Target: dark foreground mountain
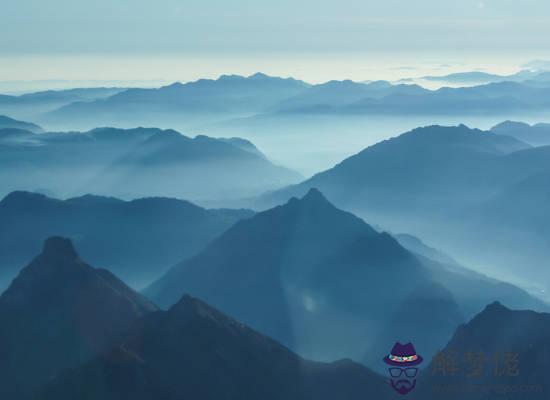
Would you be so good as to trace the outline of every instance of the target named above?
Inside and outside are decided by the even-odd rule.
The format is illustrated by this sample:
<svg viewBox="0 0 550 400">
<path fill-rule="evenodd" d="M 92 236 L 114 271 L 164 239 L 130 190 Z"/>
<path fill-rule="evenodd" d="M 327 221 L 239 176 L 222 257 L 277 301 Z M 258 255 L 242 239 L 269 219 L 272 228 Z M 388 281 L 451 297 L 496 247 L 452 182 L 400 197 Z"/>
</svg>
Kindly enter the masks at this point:
<svg viewBox="0 0 550 400">
<path fill-rule="evenodd" d="M 438 340 L 432 340 L 426 353 L 433 352 L 443 345 L 457 325 L 495 299 L 524 307 L 545 308 L 542 304 L 516 288 L 466 270 L 444 265 L 412 253 L 404 248 L 390 235 L 378 232 L 352 214 L 339 210 L 327 201 L 319 191 L 312 189 L 303 199 L 296 199 L 237 223 L 197 255 L 177 265 L 145 292 L 159 305 L 167 308 L 185 293 L 200 297 L 234 317 L 289 346 L 300 354 L 317 359 L 332 359 L 346 357 L 362 360 L 371 349 L 369 345 L 385 331 L 390 339 L 404 334 L 420 341 L 421 332 L 433 331 Z M 410 314 L 410 324 L 403 326 L 392 322 L 394 316 L 405 312 Z M 412 306 L 411 296 L 425 306 Z M 433 316 L 426 325 L 421 315 Z"/>
<path fill-rule="evenodd" d="M 70 197 L 90 193 L 129 198 L 152 196 L 176 197 L 197 200 L 213 200 L 245 197 L 269 188 L 274 188 L 299 180 L 299 175 L 287 169 L 274 165 L 251 144 L 243 140 L 220 140 L 200 135 L 192 139 L 172 130 L 149 129 L 143 128 L 125 130 L 110 128 L 101 128 L 82 133 L 47 133 L 30 137 L 25 140 L 7 143 L 0 142 L 0 193 L 4 194 L 16 190 L 44 191 L 62 197 Z"/>
<path fill-rule="evenodd" d="M 237 220 L 251 216 L 252 212 L 244 210 L 207 210 L 186 201 L 166 198 L 148 198 L 130 201 L 123 201 L 112 197 L 86 196 L 62 201 L 40 194 L 25 192 L 13 192 L 0 201 L 0 274 L 4 288 L 21 266 L 30 261 L 30 255 L 39 253 L 43 240 L 50 236 L 59 235 L 71 238 L 80 254 L 92 264 L 107 268 L 133 287 L 144 287 L 162 275 L 168 267 L 199 252 L 212 240 L 234 224 Z"/>
<path fill-rule="evenodd" d="M 57 376 L 64 369 L 78 366 L 116 344 L 124 332 L 141 317 L 157 308 L 152 303 L 133 291 L 109 272 L 91 267 L 80 259 L 69 240 L 53 236 L 45 241 L 42 253 L 23 269 L 11 285 L 0 297 L 0 398 L 15 400 L 28 397 L 41 386 Z"/>
<path fill-rule="evenodd" d="M 35 124 L 27 122 L 17 120 L 10 118 L 6 116 L 0 115 L 0 129 L 11 128 L 19 129 L 24 130 L 35 133 L 40 133 L 44 130 L 39 126 Z"/>
<path fill-rule="evenodd" d="M 491 128 L 491 132 L 496 134 L 505 135 L 517 138 L 517 139 L 535 146 L 543 146 L 550 145 L 550 124 L 541 123 L 533 125 L 520 122 L 506 121 Z"/>
<path fill-rule="evenodd" d="M 550 388 L 547 377 L 547 372 L 550 367 L 550 314 L 527 311 L 513 311 L 497 303 L 488 306 L 467 324 L 458 328 L 454 336 L 440 354 L 434 358 L 425 373 L 425 378 L 419 384 L 415 399 L 455 399 L 494 400 L 498 399 L 523 400 L 543 400 L 548 399 Z"/>
<path fill-rule="evenodd" d="M 86 365 L 68 372 L 56 379 L 38 398 L 44 400 L 71 400 L 88 399 L 121 400 L 125 399 L 140 400 L 211 399 L 236 400 L 270 399 L 274 400 L 339 399 L 390 399 L 390 390 L 383 378 L 363 367 L 346 360 L 328 364 L 305 361 L 274 341 L 254 331 L 196 299 L 185 296 L 167 311 L 152 313 L 137 323 L 121 344 L 108 353 L 97 358 Z"/>
</svg>

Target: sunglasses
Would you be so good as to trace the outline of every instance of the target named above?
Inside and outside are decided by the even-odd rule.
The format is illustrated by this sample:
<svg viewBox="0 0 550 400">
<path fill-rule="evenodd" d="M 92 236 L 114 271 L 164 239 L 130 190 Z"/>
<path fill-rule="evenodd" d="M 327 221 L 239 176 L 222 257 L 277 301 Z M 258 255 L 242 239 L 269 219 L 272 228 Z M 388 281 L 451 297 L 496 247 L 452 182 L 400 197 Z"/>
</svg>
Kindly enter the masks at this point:
<svg viewBox="0 0 550 400">
<path fill-rule="evenodd" d="M 389 368 L 390 375 L 394 378 L 402 377 L 403 373 L 404 373 L 407 378 L 415 378 L 418 372 L 418 368 Z"/>
</svg>

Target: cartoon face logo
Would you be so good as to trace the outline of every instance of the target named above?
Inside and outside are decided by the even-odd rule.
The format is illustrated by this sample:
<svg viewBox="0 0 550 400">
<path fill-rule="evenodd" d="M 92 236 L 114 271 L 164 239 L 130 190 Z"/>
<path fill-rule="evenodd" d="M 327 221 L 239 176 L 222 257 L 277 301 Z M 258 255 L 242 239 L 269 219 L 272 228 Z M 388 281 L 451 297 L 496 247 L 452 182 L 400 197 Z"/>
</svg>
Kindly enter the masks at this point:
<svg viewBox="0 0 550 400">
<path fill-rule="evenodd" d="M 412 343 L 402 344 L 398 342 L 393 347 L 390 354 L 384 357 L 384 362 L 389 365 L 388 371 L 392 388 L 400 394 L 405 395 L 412 391 L 416 386 L 416 379 L 418 372 L 417 366 L 422 363 L 423 359 L 420 355 L 416 354 L 416 351 Z"/>
</svg>

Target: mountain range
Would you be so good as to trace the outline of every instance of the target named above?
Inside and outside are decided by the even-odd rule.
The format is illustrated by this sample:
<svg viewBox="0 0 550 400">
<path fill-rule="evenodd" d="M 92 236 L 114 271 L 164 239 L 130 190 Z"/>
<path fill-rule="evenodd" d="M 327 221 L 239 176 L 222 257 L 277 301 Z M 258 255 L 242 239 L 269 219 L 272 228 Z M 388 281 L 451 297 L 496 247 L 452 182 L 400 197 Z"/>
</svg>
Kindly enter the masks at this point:
<svg viewBox="0 0 550 400">
<path fill-rule="evenodd" d="M 531 146 L 514 138 L 485 132 L 462 125 L 455 127 L 431 126 L 417 129 L 375 144 L 344 160 L 332 168 L 317 174 L 300 184 L 265 195 L 266 205 L 272 198 L 277 204 L 293 195 L 301 195 L 313 187 L 317 187 L 338 204 L 365 209 L 396 210 L 407 204 L 406 213 L 420 208 L 432 210 L 436 207 L 442 207 L 446 210 L 464 202 L 466 195 L 475 199 L 495 193 L 494 185 L 504 180 L 513 182 L 515 177 L 509 176 L 509 168 L 504 168 L 506 156 L 521 150 L 530 151 Z M 527 163 L 528 170 L 522 176 L 528 176 L 538 168 Z M 515 173 L 521 174 L 521 169 Z"/>
<path fill-rule="evenodd" d="M 550 124 L 542 123 L 531 125 L 522 122 L 506 121 L 491 128 L 491 132 L 497 134 L 511 136 L 533 146 L 543 146 L 550 145 Z"/>
<path fill-rule="evenodd" d="M 152 303 L 129 288 L 108 271 L 92 268 L 80 259 L 69 240 L 52 236 L 45 241 L 42 252 L 26 267 L 19 274 L 10 286 L 0 297 L 0 397 L 13 400 L 30 398 L 40 387 L 67 368 L 76 367 L 116 344 L 124 333 L 140 318 L 157 309 Z"/>
<path fill-rule="evenodd" d="M 344 117 L 352 115 L 482 115 L 514 113 L 531 114 L 544 112 L 550 106 L 546 72 L 523 71 L 515 75 L 500 76 L 476 72 L 459 73 L 443 77 L 424 77 L 426 81 L 449 80 L 453 83 L 465 81 L 478 86 L 452 88 L 446 87 L 435 90 L 429 90 L 409 82 L 391 83 L 386 81 L 356 82 L 350 80 L 311 84 L 291 78 L 273 77 L 260 73 L 246 77 L 235 75 L 223 75 L 217 79 L 203 79 L 186 83 L 176 82 L 167 86 L 149 89 L 135 88 L 126 89 L 112 88 L 79 89 L 31 93 L 20 96 L 0 96 L 0 112 L 20 118 L 36 120 L 45 125 L 59 129 L 90 129 L 99 124 L 126 127 L 140 125 L 194 127 L 242 117 L 249 117 L 261 114 L 273 114 L 310 115 L 329 114 Z"/>
<path fill-rule="evenodd" d="M 516 73 L 508 75 L 503 75 L 495 74 L 479 71 L 470 71 L 453 73 L 441 76 L 425 76 L 418 79 L 429 81 L 440 82 L 450 84 L 461 85 L 484 84 L 502 82 L 526 82 L 543 80 L 546 75 L 546 71 L 525 69 Z"/>
<path fill-rule="evenodd" d="M 24 269 L 0 298 L 0 396 L 11 400 L 42 399 L 173 399 L 188 398 L 213 399 L 300 399 L 320 398 L 362 399 L 366 395 L 381 399 L 390 398 L 383 378 L 362 366 L 347 360 L 326 364 L 304 360 L 281 345 L 228 317 L 197 299 L 185 296 L 167 311 L 160 311 L 149 301 L 129 288 L 109 272 L 91 267 L 79 258 L 70 240 L 60 237 L 50 237 L 45 241 L 42 252 Z"/>
<path fill-rule="evenodd" d="M 19 95 L 0 95 L 0 114 L 5 114 L 19 118 L 34 120 L 43 116 L 43 114 L 53 111 L 63 106 L 76 102 L 87 102 L 109 97 L 126 89 L 121 88 L 74 88 L 76 89 L 56 90 L 50 90 Z"/>
<path fill-rule="evenodd" d="M 201 298 L 235 318 L 272 337 L 308 358 L 327 360 L 346 357 L 365 360 L 369 366 L 379 366 L 376 357 L 370 358 L 366 354 L 374 354 L 369 344 L 386 334 L 384 342 L 403 335 L 425 344 L 427 355 L 433 354 L 445 341 L 456 327 L 488 303 L 497 299 L 518 307 L 546 309 L 546 305 L 515 287 L 455 266 L 445 265 L 406 250 L 388 233 L 380 233 L 352 214 L 335 208 L 318 190 L 312 189 L 301 199 L 293 198 L 287 203 L 238 222 L 196 255 L 176 265 L 144 292 L 163 308 L 173 305 L 185 292 Z M 411 323 L 405 326 L 391 322 L 402 313 L 409 314 Z M 421 333 L 427 330 L 433 334 L 429 342 L 424 341 Z"/>
<path fill-rule="evenodd" d="M 30 261 L 30 257 L 39 251 L 44 240 L 55 235 L 71 238 L 80 254 L 93 264 L 107 268 L 133 287 L 144 287 L 162 275 L 168 267 L 195 254 L 238 220 L 253 215 L 252 211 L 222 209 L 208 210 L 182 200 L 163 198 L 147 198 L 129 201 L 91 195 L 63 200 L 54 199 L 41 194 L 25 192 L 13 192 L 0 201 L 0 274 L 4 288 L 21 266 Z"/>
<path fill-rule="evenodd" d="M 67 104 L 42 116 L 40 122 L 59 127 L 75 126 L 87 129 L 100 123 L 104 125 L 127 126 L 142 125 L 196 127 L 228 120 L 265 114 L 284 115 L 335 115 L 341 117 L 364 115 L 501 115 L 512 113 L 524 115 L 542 113 L 550 108 L 550 88 L 542 83 L 544 74 L 532 75 L 525 73 L 509 79 L 501 79 L 470 87 L 442 88 L 435 90 L 429 90 L 415 84 L 380 81 L 368 82 L 334 81 L 318 84 L 310 84 L 290 78 L 284 79 L 259 73 L 248 77 L 224 75 L 215 80 L 204 79 L 183 84 L 177 82 L 171 85 L 153 89 L 129 89 L 102 99 Z"/>
<path fill-rule="evenodd" d="M 223 75 L 216 80 L 204 79 L 186 83 L 176 82 L 167 86 L 151 89 L 129 89 L 107 98 L 91 102 L 73 102 L 47 114 L 46 119 L 51 125 L 69 122 L 73 125 L 84 126 L 95 126 L 100 120 L 102 124 L 121 125 L 152 124 L 156 126 L 169 124 L 181 126 L 181 123 L 193 124 L 222 120 L 237 116 L 245 116 L 264 111 L 274 104 L 304 91 L 310 84 L 290 78 L 271 77 L 261 73 L 257 73 L 248 77 L 233 75 Z"/>
<path fill-rule="evenodd" d="M 268 208 L 286 201 L 293 196 L 301 196 L 311 188 L 318 188 L 336 205 L 350 210 L 373 223 L 395 232 L 406 232 L 424 239 L 468 265 L 493 276 L 523 284 L 538 282 L 532 290 L 548 290 L 546 265 L 549 254 L 546 237 L 541 235 L 536 218 L 524 219 L 522 224 L 516 224 L 525 215 L 545 215 L 547 208 L 544 201 L 547 192 L 544 183 L 550 171 L 550 146 L 533 147 L 510 136 L 477 130 L 462 125 L 455 127 L 431 126 L 417 129 L 369 147 L 353 156 L 299 184 L 263 195 L 254 205 L 259 208 Z M 524 202 L 514 202 L 514 198 L 522 196 L 528 185 L 532 196 L 523 196 Z"/>
<path fill-rule="evenodd" d="M 322 113 L 353 114 L 428 115 L 485 115 L 489 114 L 502 115 L 512 112 L 531 113 L 542 112 L 548 110 L 550 103 L 550 88 L 534 86 L 517 82 L 498 82 L 479 86 L 452 88 L 445 87 L 434 91 L 419 91 L 415 94 L 389 94 L 383 98 L 366 97 L 354 103 L 322 108 Z M 316 112 L 317 108 L 304 109 L 308 112 Z"/>
<path fill-rule="evenodd" d="M 387 400 L 397 398 L 383 376 L 349 360 L 327 363 L 307 361 L 280 344 L 197 299 L 186 294 L 166 311 L 159 311 L 152 303 L 126 286 L 109 272 L 91 267 L 81 260 L 69 240 L 59 237 L 46 239 L 41 254 L 22 270 L 18 277 L 0 297 L 0 393 L 3 398 L 52 400 L 75 399 L 137 400 L 194 398 L 207 399 L 341 399 L 358 400 L 366 397 Z M 414 399 L 439 399 L 443 390 L 446 399 L 463 398 L 465 389 L 476 400 L 493 400 L 506 391 L 509 399 L 545 399 L 547 388 L 544 378 L 547 366 L 550 331 L 550 314 L 527 311 L 513 311 L 496 302 L 453 331 L 450 341 L 430 360 L 421 341 L 416 346 L 428 365 L 421 373 L 416 391 L 409 395 Z M 410 308 L 420 307 L 426 317 L 435 316 L 433 306 L 424 302 L 426 291 L 412 294 Z M 385 346 L 371 350 L 379 363 L 388 350 Z M 401 327 L 410 321 L 411 313 L 401 314 Z M 481 354 L 480 363 L 472 364 L 471 354 Z M 439 298 L 449 296 L 437 289 Z M 443 357 L 458 356 L 443 363 Z M 477 391 L 470 388 L 477 384 Z"/>
<path fill-rule="evenodd" d="M 38 399 L 75 400 L 89 398 L 111 400 L 133 399 L 137 400 L 156 399 L 172 400 L 185 398 L 204 399 L 296 399 L 361 399 L 367 397 L 382 399 L 391 398 L 388 388 L 382 377 L 346 359 L 329 364 L 305 361 L 278 343 L 256 332 L 193 297 L 185 296 L 167 311 L 157 312 L 147 316 L 127 334 L 121 345 L 81 367 L 68 372 L 61 376 L 45 389 Z"/>
<path fill-rule="evenodd" d="M 110 128 L 99 128 L 88 132 L 46 133 L 32 135 L 21 133 L 4 137 L 0 130 L 0 193 L 4 195 L 15 190 L 43 191 L 56 196 L 69 197 L 91 193 L 126 198 L 153 196 L 177 197 L 195 200 L 209 200 L 239 198 L 249 196 L 299 180 L 298 174 L 285 168 L 274 165 L 249 142 L 243 139 L 221 140 L 199 135 L 192 139 L 172 130 L 141 128 L 126 130 Z"/>
<path fill-rule="evenodd" d="M 27 122 L 16 120 L 0 114 L 0 130 L 2 132 L 6 129 L 14 129 L 32 132 L 33 133 L 40 133 L 44 130 L 39 126 L 35 124 Z"/>
</svg>

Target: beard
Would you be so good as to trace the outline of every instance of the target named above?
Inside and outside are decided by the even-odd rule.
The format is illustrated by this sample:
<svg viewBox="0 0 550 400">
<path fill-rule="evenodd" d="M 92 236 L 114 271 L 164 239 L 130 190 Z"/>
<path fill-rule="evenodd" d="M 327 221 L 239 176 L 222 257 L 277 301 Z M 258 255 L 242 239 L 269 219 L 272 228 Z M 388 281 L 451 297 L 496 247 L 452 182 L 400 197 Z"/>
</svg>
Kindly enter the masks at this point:
<svg viewBox="0 0 550 400">
<path fill-rule="evenodd" d="M 416 380 L 411 381 L 403 379 L 397 381 L 391 380 L 391 385 L 398 393 L 403 395 L 407 394 L 415 388 L 416 384 Z"/>
</svg>

